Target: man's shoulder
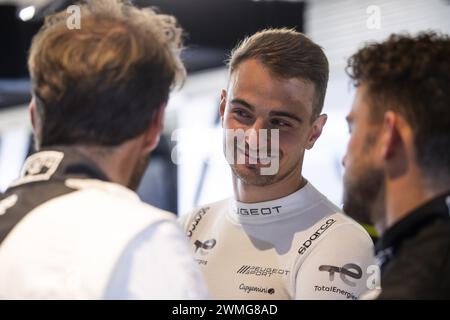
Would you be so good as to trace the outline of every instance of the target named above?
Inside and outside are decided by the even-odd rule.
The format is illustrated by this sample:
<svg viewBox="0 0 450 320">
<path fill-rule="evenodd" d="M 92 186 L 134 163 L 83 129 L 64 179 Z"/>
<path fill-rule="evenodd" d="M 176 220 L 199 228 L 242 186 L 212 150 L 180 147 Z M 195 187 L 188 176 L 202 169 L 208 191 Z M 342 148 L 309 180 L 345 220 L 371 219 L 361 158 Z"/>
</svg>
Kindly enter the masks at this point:
<svg viewBox="0 0 450 320">
<path fill-rule="evenodd" d="M 186 213 L 182 214 L 180 219 L 186 220 L 190 220 L 196 217 L 202 217 L 206 215 L 209 215 L 214 214 L 218 211 L 225 211 L 229 209 L 230 201 L 233 199 L 229 198 L 225 198 L 225 199 L 210 203 L 199 206 L 190 211 Z"/>
<path fill-rule="evenodd" d="M 421 228 L 418 232 L 405 238 L 398 250 L 398 262 L 406 264 L 410 263 L 428 265 L 432 268 L 437 268 L 445 263 L 444 260 L 449 264 L 450 246 L 450 219 L 444 220 L 437 220 Z"/>
<path fill-rule="evenodd" d="M 194 214 L 198 212 L 199 211 L 205 210 L 212 211 L 223 210 L 227 210 L 229 207 L 230 201 L 232 201 L 232 198 L 230 197 L 228 198 L 222 199 L 217 201 L 205 204 L 198 207 L 194 209 L 191 213 L 192 214 Z"/>
<path fill-rule="evenodd" d="M 91 207 L 93 209 L 101 207 L 112 216 L 123 216 L 128 219 L 141 218 L 146 220 L 151 219 L 174 219 L 174 214 L 155 207 L 141 201 L 135 192 L 125 187 L 118 184 L 96 180 L 72 180 L 70 179 L 66 181 L 66 185 L 79 191 L 68 195 L 64 199 L 65 202 L 70 201 L 78 201 L 80 205 Z"/>
<path fill-rule="evenodd" d="M 313 186 L 312 184 L 308 183 L 308 190 L 312 205 L 309 210 L 311 216 L 315 217 L 315 224 L 314 222 L 310 230 L 327 230 L 326 234 L 337 233 L 347 234 L 347 237 L 359 236 L 363 235 L 363 237 L 372 242 L 369 235 L 363 226 L 347 215 L 335 204 Z M 298 216 L 302 218 L 302 215 Z"/>
<path fill-rule="evenodd" d="M 444 220 L 437 220 L 423 228 L 419 233 L 416 240 L 428 245 L 433 245 L 433 243 L 439 243 L 446 246 L 446 247 L 450 246 L 450 219 L 446 219 Z"/>
<path fill-rule="evenodd" d="M 387 265 L 386 270 L 382 276 L 382 292 L 378 299 L 446 299 L 450 298 L 449 294 L 450 286 L 450 277 L 447 272 L 450 268 L 450 220 L 444 221 L 440 220 L 423 227 L 421 230 L 405 239 L 402 244 L 398 249 L 393 260 Z"/>
<path fill-rule="evenodd" d="M 205 219 L 212 219 L 215 217 L 221 216 L 224 213 L 229 209 L 229 202 L 233 199 L 227 198 L 218 201 L 200 206 L 187 213 L 181 215 L 178 219 L 179 222 L 188 235 L 192 233 L 192 231 L 196 229 L 200 222 Z"/>
<path fill-rule="evenodd" d="M 316 225 L 331 224 L 330 233 L 342 234 L 342 236 L 347 238 L 352 237 L 362 237 L 369 242 L 372 243 L 370 236 L 363 226 L 347 215 L 343 212 L 337 211 L 320 220 Z"/>
<path fill-rule="evenodd" d="M 309 228 L 309 232 L 305 237 L 302 245 L 298 251 L 302 257 L 308 256 L 312 251 L 316 251 L 316 249 L 323 250 L 326 248 L 332 250 L 336 249 L 341 251 L 345 249 L 349 246 L 353 248 L 365 248 L 372 253 L 373 247 L 373 242 L 366 230 L 351 218 L 340 212 L 336 212 L 322 218 Z"/>
</svg>

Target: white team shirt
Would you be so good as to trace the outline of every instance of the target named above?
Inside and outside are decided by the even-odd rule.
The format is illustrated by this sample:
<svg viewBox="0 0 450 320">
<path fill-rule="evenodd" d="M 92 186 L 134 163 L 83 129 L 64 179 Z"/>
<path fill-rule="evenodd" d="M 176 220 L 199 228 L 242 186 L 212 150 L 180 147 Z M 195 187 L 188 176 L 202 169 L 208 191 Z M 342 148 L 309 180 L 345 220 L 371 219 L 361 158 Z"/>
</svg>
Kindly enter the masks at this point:
<svg viewBox="0 0 450 320">
<path fill-rule="evenodd" d="M 214 299 L 355 299 L 368 290 L 368 267 L 375 264 L 373 246 L 373 242 L 363 227 L 344 214 L 308 182 L 304 187 L 292 194 L 277 200 L 258 203 L 242 203 L 232 199 L 228 199 L 204 206 L 187 215 L 183 216 L 180 220 L 191 242 L 195 257 L 205 276 L 211 294 Z"/>
<path fill-rule="evenodd" d="M 207 299 L 208 294 L 202 275 L 193 259 L 183 232 L 171 214 L 143 203 L 134 192 L 120 185 L 99 180 L 69 179 L 64 184 L 78 190 L 49 200 L 29 212 L 9 234 L 0 246 L 0 299 Z"/>
</svg>

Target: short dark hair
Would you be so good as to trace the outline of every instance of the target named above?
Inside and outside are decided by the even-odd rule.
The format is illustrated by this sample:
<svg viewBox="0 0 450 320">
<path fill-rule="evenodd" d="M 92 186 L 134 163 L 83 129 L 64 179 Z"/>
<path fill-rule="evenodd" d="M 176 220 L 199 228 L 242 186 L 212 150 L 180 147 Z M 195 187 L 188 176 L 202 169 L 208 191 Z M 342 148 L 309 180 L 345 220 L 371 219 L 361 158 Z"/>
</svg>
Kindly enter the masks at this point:
<svg viewBox="0 0 450 320">
<path fill-rule="evenodd" d="M 39 126 L 36 130 L 37 147 L 79 144 L 101 146 L 116 146 L 143 133 L 149 126 L 159 106 L 167 101 L 170 90 L 175 84 L 181 84 L 185 77 L 185 70 L 180 58 L 182 30 L 178 26 L 174 17 L 155 13 L 150 8 L 138 9 L 127 1 L 115 0 L 91 0 L 80 3 L 81 19 L 80 29 L 69 30 L 66 25 L 68 14 L 64 11 L 47 17 L 44 25 L 32 41 L 29 58 L 29 66 L 32 82 L 32 89 L 35 99 Z"/>
<path fill-rule="evenodd" d="M 325 97 L 329 74 L 329 70 L 328 61 L 321 47 L 316 44 L 303 34 L 292 29 L 280 28 L 282 29 L 268 29 L 260 31 L 245 39 L 233 49 L 229 61 L 230 72 L 233 72 L 239 65 L 243 61 L 249 59 L 256 59 L 266 66 L 274 75 L 285 79 L 296 78 L 301 78 L 312 82 L 315 87 L 315 94 L 313 104 L 312 117 L 314 118 L 322 112 Z"/>
<path fill-rule="evenodd" d="M 413 130 L 416 155 L 420 166 L 433 175 L 450 177 L 450 36 L 434 32 L 422 32 L 415 36 L 411 36 L 407 34 L 393 34 L 385 42 L 368 44 L 351 57 L 348 61 L 347 72 L 356 86 L 363 84 L 367 85 L 369 105 L 371 109 L 372 122 L 379 124 L 386 110 L 392 110 L 403 115 Z"/>
</svg>

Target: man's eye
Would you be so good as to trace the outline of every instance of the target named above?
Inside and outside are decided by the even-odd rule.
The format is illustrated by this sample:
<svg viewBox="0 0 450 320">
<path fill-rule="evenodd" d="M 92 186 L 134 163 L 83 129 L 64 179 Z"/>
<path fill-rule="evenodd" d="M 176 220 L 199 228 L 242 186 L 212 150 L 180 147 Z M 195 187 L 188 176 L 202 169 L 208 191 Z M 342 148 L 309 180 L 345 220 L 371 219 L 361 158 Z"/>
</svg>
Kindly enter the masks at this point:
<svg viewBox="0 0 450 320">
<path fill-rule="evenodd" d="M 237 116 L 242 117 L 249 117 L 249 114 L 245 111 L 240 109 L 236 109 L 232 112 L 235 113 Z"/>
<path fill-rule="evenodd" d="M 290 123 L 287 122 L 279 119 L 272 119 L 271 122 L 272 125 L 282 127 L 289 127 L 291 126 Z"/>
</svg>

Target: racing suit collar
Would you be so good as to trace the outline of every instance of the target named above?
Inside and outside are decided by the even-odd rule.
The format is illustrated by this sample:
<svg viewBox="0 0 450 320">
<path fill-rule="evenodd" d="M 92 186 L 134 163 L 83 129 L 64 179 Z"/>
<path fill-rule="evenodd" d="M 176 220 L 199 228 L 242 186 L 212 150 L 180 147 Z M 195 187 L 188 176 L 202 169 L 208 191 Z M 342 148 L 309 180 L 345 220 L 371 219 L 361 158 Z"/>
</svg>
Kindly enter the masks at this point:
<svg viewBox="0 0 450 320">
<path fill-rule="evenodd" d="M 15 186 L 33 182 L 55 180 L 64 180 L 69 178 L 88 179 L 95 179 L 109 182 L 108 178 L 93 162 L 83 155 L 70 147 L 60 146 L 55 147 L 46 148 L 29 156 L 26 160 L 22 170 L 20 178 L 12 183 L 9 187 L 15 187 Z"/>
<path fill-rule="evenodd" d="M 415 235 L 420 229 L 438 219 L 450 219 L 450 192 L 447 192 L 433 199 L 414 210 L 387 230 L 384 233 L 378 241 L 375 249 L 378 263 L 382 269 L 392 258 L 394 256 L 397 249 L 405 239 Z"/>
<path fill-rule="evenodd" d="M 241 222 L 266 222 L 270 220 L 289 217 L 303 211 L 309 207 L 313 206 L 322 200 L 317 191 L 308 181 L 305 186 L 293 193 L 287 196 L 274 200 L 255 203 L 244 203 L 230 198 L 230 216 L 233 220 Z"/>
</svg>

